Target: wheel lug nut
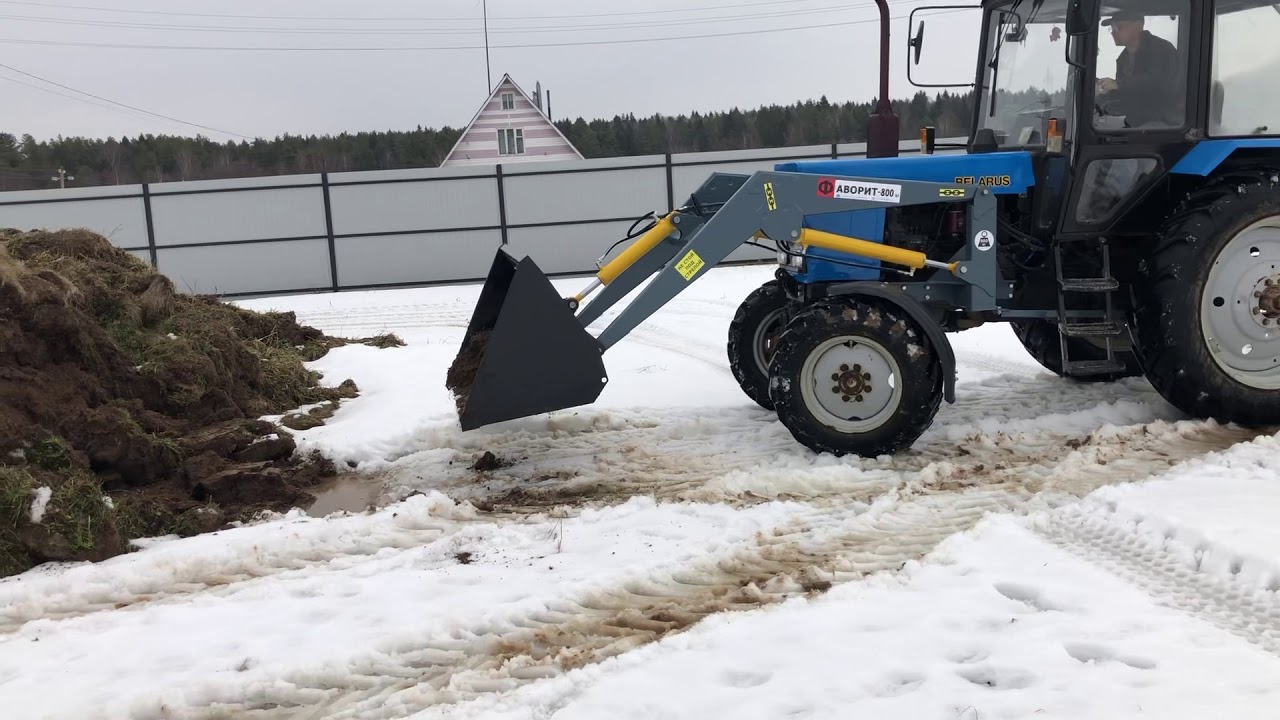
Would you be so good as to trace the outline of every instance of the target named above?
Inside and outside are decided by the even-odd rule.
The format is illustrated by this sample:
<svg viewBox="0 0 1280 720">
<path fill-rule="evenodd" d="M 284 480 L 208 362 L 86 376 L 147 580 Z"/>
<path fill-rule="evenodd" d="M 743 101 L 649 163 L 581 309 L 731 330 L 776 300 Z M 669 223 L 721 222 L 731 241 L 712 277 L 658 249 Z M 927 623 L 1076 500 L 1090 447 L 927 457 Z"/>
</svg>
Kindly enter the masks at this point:
<svg viewBox="0 0 1280 720">
<path fill-rule="evenodd" d="M 850 367 L 846 364 L 842 364 L 839 369 L 843 372 L 848 372 Z"/>
<path fill-rule="evenodd" d="M 833 373 L 831 378 L 833 382 L 839 382 L 841 376 L 837 373 Z M 1257 311 L 1255 307 L 1255 315 Z"/>
<path fill-rule="evenodd" d="M 872 378 L 871 374 L 868 373 L 863 375 L 863 379 L 868 382 L 869 382 L 873 379 Z"/>
<path fill-rule="evenodd" d="M 858 395 L 854 398 L 856 402 L 863 402 L 863 398 L 864 399 L 862 395 Z"/>
<path fill-rule="evenodd" d="M 842 397 L 842 401 L 845 402 L 849 402 L 851 398 L 847 395 L 843 395 Z"/>
<path fill-rule="evenodd" d="M 855 372 L 860 374 L 862 371 L 862 369 L 860 365 L 856 365 L 855 364 L 854 369 Z"/>
</svg>

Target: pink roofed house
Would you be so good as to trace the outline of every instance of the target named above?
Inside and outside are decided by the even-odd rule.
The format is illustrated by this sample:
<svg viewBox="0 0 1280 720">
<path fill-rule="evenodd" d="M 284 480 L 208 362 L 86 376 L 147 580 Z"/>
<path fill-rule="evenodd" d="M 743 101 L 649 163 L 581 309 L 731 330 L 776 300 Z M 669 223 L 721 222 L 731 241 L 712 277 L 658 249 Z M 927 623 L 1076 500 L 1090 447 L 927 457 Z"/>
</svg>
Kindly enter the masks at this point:
<svg viewBox="0 0 1280 720">
<path fill-rule="evenodd" d="M 584 159 L 582 155 L 554 125 L 542 108 L 541 92 L 534 100 L 508 76 L 504 75 L 480 110 L 472 120 L 440 167 L 491 164 Z"/>
</svg>

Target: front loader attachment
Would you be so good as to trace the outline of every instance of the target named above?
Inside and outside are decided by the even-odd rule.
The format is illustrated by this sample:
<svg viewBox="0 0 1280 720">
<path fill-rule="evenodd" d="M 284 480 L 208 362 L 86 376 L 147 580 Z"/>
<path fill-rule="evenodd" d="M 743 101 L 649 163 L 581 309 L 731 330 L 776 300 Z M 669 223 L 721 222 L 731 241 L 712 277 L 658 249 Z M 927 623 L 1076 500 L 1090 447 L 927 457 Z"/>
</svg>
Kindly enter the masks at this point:
<svg viewBox="0 0 1280 720">
<path fill-rule="evenodd" d="M 463 430 L 595 402 L 607 381 L 600 343 L 583 328 L 569 303 L 560 297 L 553 285 L 530 257 L 518 262 L 502 248 L 498 250 L 460 350 L 446 377 L 446 387 L 453 392 Z"/>
<path fill-rule="evenodd" d="M 460 350 L 445 383 L 454 394 L 463 431 L 498 422 L 595 403 L 608 381 L 602 355 L 713 267 L 719 264 L 746 241 L 771 240 L 786 255 L 803 255 L 810 246 L 902 265 L 913 271 L 925 268 L 946 270 L 955 280 L 923 289 L 972 310 L 994 310 L 998 275 L 995 251 L 996 213 L 994 196 L 949 183 L 832 177 L 801 173 L 758 172 L 748 176 L 715 172 L 686 204 L 659 219 L 638 235 L 627 234 L 632 243 L 596 273 L 589 286 L 572 297 L 562 297 L 530 257 L 519 261 L 499 248 Z M 975 241 L 949 261 L 930 260 L 925 254 L 870 241 L 838 236 L 804 227 L 806 216 L 941 202 L 971 202 L 965 224 Z M 634 291 L 636 296 L 594 337 L 586 329 Z"/>
</svg>

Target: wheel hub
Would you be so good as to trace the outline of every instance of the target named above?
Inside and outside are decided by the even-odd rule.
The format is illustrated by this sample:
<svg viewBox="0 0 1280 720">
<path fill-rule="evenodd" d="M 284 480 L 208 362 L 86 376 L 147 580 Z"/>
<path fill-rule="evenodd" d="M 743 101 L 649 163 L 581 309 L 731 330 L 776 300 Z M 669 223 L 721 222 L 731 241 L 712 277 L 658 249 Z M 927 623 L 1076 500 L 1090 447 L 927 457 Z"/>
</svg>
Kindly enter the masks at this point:
<svg viewBox="0 0 1280 720">
<path fill-rule="evenodd" d="M 834 395 L 841 395 L 842 402 L 864 402 L 864 396 L 872 392 L 872 375 L 868 372 L 864 372 L 861 364 L 856 364 L 851 367 L 847 364 L 841 364 L 839 373 L 832 373 L 832 380 L 835 384 L 831 391 Z"/>
<path fill-rule="evenodd" d="M 1255 322 L 1264 327 L 1271 327 L 1276 325 L 1280 319 L 1280 273 L 1259 280 L 1255 286 L 1252 294 L 1255 303 L 1251 311 Z"/>
<path fill-rule="evenodd" d="M 1222 370 L 1242 384 L 1261 389 L 1280 389 L 1280 216 L 1264 219 L 1246 228 L 1224 245 L 1210 268 L 1201 299 L 1201 330 L 1211 357 Z"/>
</svg>

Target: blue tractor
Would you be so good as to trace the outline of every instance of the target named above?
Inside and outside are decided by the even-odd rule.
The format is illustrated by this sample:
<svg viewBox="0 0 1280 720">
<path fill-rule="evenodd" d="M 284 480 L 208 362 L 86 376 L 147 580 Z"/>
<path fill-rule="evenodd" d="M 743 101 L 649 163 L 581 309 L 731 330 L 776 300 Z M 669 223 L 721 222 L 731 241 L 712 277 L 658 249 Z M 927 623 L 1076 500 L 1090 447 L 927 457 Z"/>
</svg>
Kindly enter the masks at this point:
<svg viewBox="0 0 1280 720">
<path fill-rule="evenodd" d="M 899 156 L 899 124 L 888 102 L 888 6 L 879 0 L 882 20 L 880 102 L 871 120 L 867 158 L 786 163 L 754 175 L 713 174 L 682 206 L 651 223 L 576 296 L 562 299 L 534 262 L 499 251 L 446 385 L 454 392 L 463 429 L 595 402 L 608 380 L 602 357 L 620 339 L 744 243 L 762 245 L 778 253 L 776 278 L 746 297 L 730 325 L 728 360 L 745 394 L 777 416 L 799 442 L 818 452 L 875 456 L 908 449 L 929 426 L 943 401 L 955 402 L 955 359 L 946 333 L 1006 321 L 1037 361 L 1062 376 L 1089 382 L 1144 375 L 1165 399 L 1191 416 L 1255 426 L 1280 423 L 1280 102 L 1275 79 L 1280 72 L 1280 4 L 1245 0 L 985 0 L 970 135 L 959 148 L 936 148 L 931 128 L 923 129 L 920 152 Z M 585 329 L 650 277 L 652 281 L 597 336 Z M 918 63 L 926 35 L 920 22 L 907 44 L 909 61 Z"/>
</svg>

